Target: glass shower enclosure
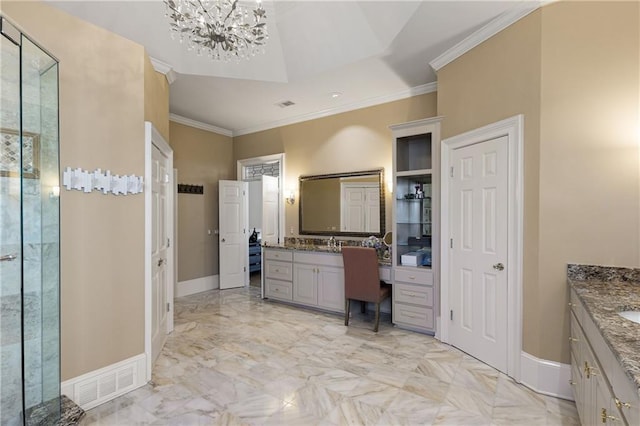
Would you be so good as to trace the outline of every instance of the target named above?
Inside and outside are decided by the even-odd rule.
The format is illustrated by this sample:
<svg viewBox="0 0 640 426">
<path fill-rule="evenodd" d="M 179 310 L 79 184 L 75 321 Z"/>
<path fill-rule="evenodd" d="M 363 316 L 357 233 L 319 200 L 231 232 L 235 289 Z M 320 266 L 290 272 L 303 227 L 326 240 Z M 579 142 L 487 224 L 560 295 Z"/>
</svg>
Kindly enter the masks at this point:
<svg viewBox="0 0 640 426">
<path fill-rule="evenodd" d="M 0 425 L 45 424 L 55 423 L 60 416 L 60 307 L 59 180 L 58 82 L 58 61 L 12 25 L 5 17 L 0 16 L 0 272 Z"/>
</svg>

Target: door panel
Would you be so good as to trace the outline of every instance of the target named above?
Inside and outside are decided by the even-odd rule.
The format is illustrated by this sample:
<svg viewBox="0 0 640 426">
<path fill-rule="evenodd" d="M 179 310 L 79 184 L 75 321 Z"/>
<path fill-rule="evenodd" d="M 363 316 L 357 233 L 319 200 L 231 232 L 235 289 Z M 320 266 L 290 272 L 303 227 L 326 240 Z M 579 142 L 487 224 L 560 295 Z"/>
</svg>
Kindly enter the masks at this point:
<svg viewBox="0 0 640 426">
<path fill-rule="evenodd" d="M 272 244 L 277 244 L 279 240 L 279 217 L 278 213 L 279 207 L 279 180 L 275 177 L 263 175 L 262 178 L 262 198 L 263 202 L 262 209 L 262 228 L 261 239 L 263 243 Z"/>
<path fill-rule="evenodd" d="M 220 180 L 219 185 L 219 264 L 220 289 L 226 289 L 245 286 L 246 270 L 248 259 L 248 236 L 246 231 L 248 216 L 248 212 L 245 208 L 247 187 L 247 182 Z"/>
<path fill-rule="evenodd" d="M 152 358 L 154 363 L 166 341 L 168 328 L 167 289 L 168 258 L 167 219 L 172 216 L 167 212 L 167 193 L 170 180 L 167 167 L 168 159 L 156 146 L 152 144 L 152 269 L 152 318 L 151 322 Z"/>
<path fill-rule="evenodd" d="M 451 181 L 450 203 L 451 209 L 451 236 L 453 243 L 450 266 L 450 309 L 450 341 L 455 346 L 505 373 L 507 366 L 507 270 L 499 270 L 507 261 L 507 175 L 507 137 L 496 139 L 453 150 L 452 157 L 454 175 Z"/>
</svg>

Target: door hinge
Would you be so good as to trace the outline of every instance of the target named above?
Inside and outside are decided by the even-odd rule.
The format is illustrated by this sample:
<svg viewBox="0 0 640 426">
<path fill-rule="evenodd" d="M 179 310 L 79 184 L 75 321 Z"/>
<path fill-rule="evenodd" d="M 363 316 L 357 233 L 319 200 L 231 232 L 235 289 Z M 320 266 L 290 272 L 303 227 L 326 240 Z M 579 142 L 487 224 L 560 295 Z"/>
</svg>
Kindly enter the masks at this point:
<svg viewBox="0 0 640 426">
<path fill-rule="evenodd" d="M 453 178 L 454 176 L 454 167 L 452 167 L 454 166 L 450 167 L 450 177 Z"/>
<path fill-rule="evenodd" d="M 453 320 L 453 310 L 450 310 L 450 320 Z"/>
<path fill-rule="evenodd" d="M 243 272 L 246 272 L 246 267 L 243 267 Z"/>
<path fill-rule="evenodd" d="M 171 239 L 167 238 L 167 247 L 170 247 L 171 245 L 170 240 Z"/>
<path fill-rule="evenodd" d="M 167 305 L 167 312 L 170 312 L 170 303 L 169 302 L 165 305 Z"/>
<path fill-rule="evenodd" d="M 450 239 L 450 247 L 452 250 L 453 246 L 453 239 Z"/>
</svg>

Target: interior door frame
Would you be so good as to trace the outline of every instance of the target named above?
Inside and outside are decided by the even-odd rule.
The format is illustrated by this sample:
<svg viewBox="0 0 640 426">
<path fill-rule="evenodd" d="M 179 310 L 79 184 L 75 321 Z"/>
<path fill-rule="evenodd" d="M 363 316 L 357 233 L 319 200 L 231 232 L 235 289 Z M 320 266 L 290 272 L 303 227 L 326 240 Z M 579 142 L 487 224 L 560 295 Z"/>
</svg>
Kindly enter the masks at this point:
<svg viewBox="0 0 640 426">
<path fill-rule="evenodd" d="M 285 156 L 284 152 L 279 154 L 276 154 L 237 160 L 237 164 L 236 168 L 237 172 L 237 180 L 241 181 L 244 180 L 242 174 L 244 166 L 259 164 L 276 161 L 279 161 L 279 174 L 278 178 L 279 182 L 279 193 L 280 191 L 278 206 L 279 221 L 278 238 L 281 243 L 286 235 L 285 230 L 285 202 L 284 195 L 285 161 Z"/>
<path fill-rule="evenodd" d="M 507 338 L 507 375 L 519 382 L 521 374 L 520 369 L 522 347 L 523 301 L 523 222 L 524 192 L 523 171 L 524 115 L 521 114 L 441 141 L 441 236 L 441 257 L 440 261 L 441 287 L 441 313 L 449 311 L 449 277 L 450 255 L 449 243 L 450 227 L 450 205 L 449 201 L 451 154 L 453 150 L 504 136 L 508 137 L 508 212 L 507 289 L 508 295 L 507 318 L 508 323 Z M 442 342 L 449 343 L 449 322 L 441 317 L 439 335 Z"/>
<path fill-rule="evenodd" d="M 175 253 L 174 224 L 175 186 L 173 164 L 173 150 L 156 129 L 151 122 L 145 121 L 145 166 L 144 189 L 145 217 L 144 221 L 145 237 L 144 295 L 145 313 L 145 341 L 144 346 L 146 362 L 146 382 L 150 381 L 153 361 L 152 356 L 152 264 L 151 260 L 152 242 L 152 149 L 155 145 L 163 155 L 168 156 L 167 173 L 169 177 L 166 194 L 167 224 L 167 235 L 171 237 L 167 255 L 167 269 L 166 292 L 169 303 L 169 311 L 167 321 L 167 333 L 173 332 L 174 324 L 174 297 L 175 277 L 174 266 Z"/>
</svg>

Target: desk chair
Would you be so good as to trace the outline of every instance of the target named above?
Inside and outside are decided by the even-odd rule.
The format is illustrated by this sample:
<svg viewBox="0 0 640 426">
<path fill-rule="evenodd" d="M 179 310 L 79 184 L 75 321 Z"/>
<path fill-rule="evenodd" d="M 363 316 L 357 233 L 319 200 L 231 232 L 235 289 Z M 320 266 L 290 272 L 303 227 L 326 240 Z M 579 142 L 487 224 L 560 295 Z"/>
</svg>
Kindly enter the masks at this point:
<svg viewBox="0 0 640 426">
<path fill-rule="evenodd" d="M 374 332 L 378 332 L 380 311 L 380 303 L 386 298 L 391 296 L 391 288 L 386 284 L 380 280 L 378 260 L 375 249 L 362 247 L 343 247 L 342 252 L 344 267 L 345 281 L 345 326 L 348 326 L 350 310 L 350 300 L 358 300 L 362 302 L 371 302 L 376 304 L 376 308 Z"/>
</svg>

